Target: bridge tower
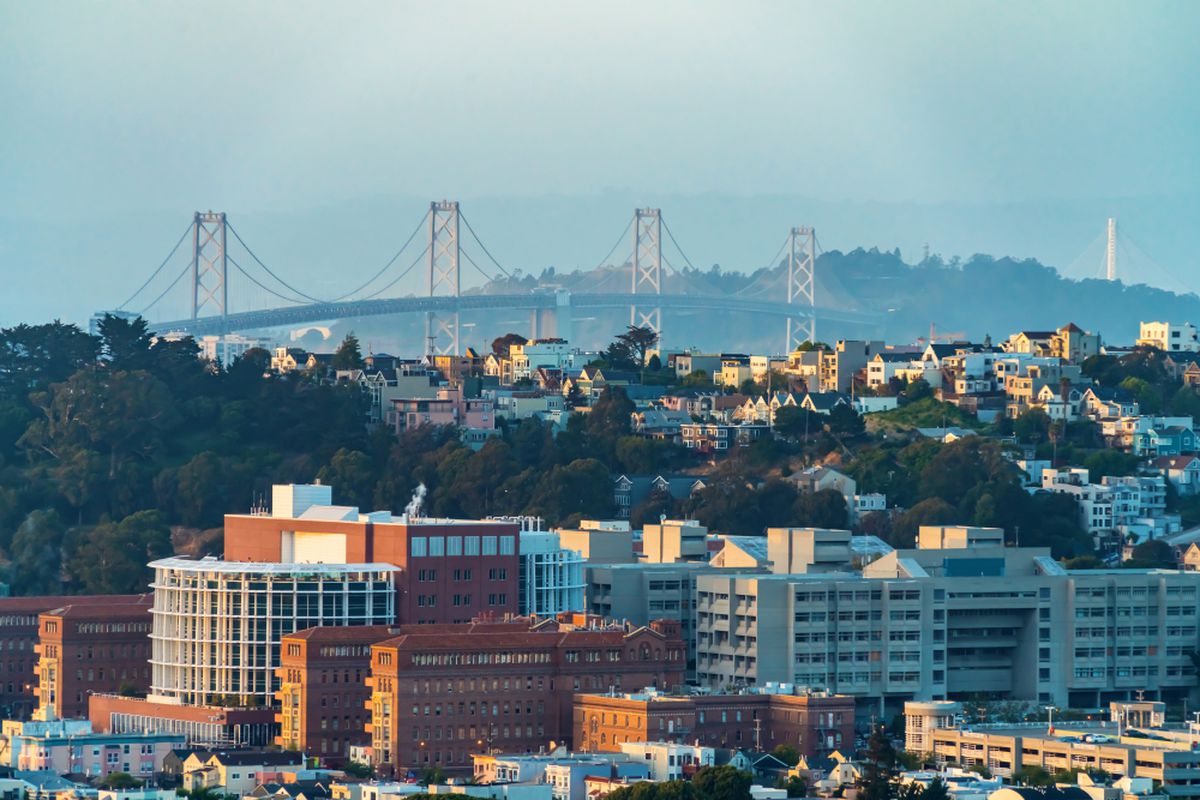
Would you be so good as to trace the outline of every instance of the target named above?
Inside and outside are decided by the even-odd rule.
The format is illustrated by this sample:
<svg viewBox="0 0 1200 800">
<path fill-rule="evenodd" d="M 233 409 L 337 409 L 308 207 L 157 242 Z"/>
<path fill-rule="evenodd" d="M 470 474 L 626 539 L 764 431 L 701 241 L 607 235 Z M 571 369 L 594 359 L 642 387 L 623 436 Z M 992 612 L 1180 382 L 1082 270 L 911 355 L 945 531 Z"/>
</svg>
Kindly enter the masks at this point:
<svg viewBox="0 0 1200 800">
<path fill-rule="evenodd" d="M 429 217 L 429 238 L 427 270 L 428 297 L 443 296 L 459 297 L 460 293 L 460 275 L 459 202 L 442 200 L 431 202 Z M 432 310 L 426 312 L 425 331 L 427 355 L 451 355 L 459 353 L 459 315 L 457 309 L 444 315 Z M 443 338 L 447 340 L 445 344 L 441 344 Z"/>
<path fill-rule="evenodd" d="M 195 212 L 192 229 L 192 264 L 191 319 L 196 320 L 203 311 L 211 307 L 219 316 L 226 317 L 228 313 L 228 297 L 226 236 L 227 230 L 225 213 Z"/>
<path fill-rule="evenodd" d="M 805 341 L 816 342 L 815 320 L 815 229 L 811 227 L 793 227 L 789 233 L 788 256 L 788 278 L 787 303 L 794 306 L 807 307 L 807 317 L 791 316 L 787 319 L 786 352 L 790 353 Z"/>
<path fill-rule="evenodd" d="M 630 324 L 634 326 L 648 326 L 661 336 L 662 330 L 661 306 L 657 300 L 638 303 L 636 296 L 641 294 L 662 295 L 662 229 L 660 208 L 635 209 L 631 294 L 636 295 L 630 306 Z"/>
</svg>

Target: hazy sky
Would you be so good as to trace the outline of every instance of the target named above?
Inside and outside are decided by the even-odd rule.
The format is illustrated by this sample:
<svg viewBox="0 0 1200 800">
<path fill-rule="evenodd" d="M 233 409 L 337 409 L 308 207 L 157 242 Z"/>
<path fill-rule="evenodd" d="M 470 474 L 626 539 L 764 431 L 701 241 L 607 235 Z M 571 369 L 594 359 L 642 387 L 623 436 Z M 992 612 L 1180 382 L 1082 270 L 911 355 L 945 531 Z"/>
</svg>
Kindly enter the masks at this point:
<svg viewBox="0 0 1200 800">
<path fill-rule="evenodd" d="M 158 263 L 196 208 L 220 208 L 241 219 L 296 214 L 300 236 L 325 209 L 344 216 L 370 198 L 525 198 L 619 194 L 812 197 L 825 202 L 1030 206 L 1116 197 L 1165 204 L 1175 195 L 1195 198 L 1200 172 L 1200 4 L 1193 2 L 957 2 L 502 2 L 0 3 L 0 233 L 0 324 L 114 304 Z M 843 246 L 884 241 L 842 218 Z M 623 208 L 595 237 L 601 255 L 627 214 Z M 405 232 L 419 217 L 419 207 L 397 208 Z M 300 263 L 291 274 L 313 278 L 320 265 Z M 1195 242 L 1200 230 L 1193 228 L 1174 232 L 1179 242 Z M 1013 245 L 1024 256 L 1041 241 Z"/>
</svg>

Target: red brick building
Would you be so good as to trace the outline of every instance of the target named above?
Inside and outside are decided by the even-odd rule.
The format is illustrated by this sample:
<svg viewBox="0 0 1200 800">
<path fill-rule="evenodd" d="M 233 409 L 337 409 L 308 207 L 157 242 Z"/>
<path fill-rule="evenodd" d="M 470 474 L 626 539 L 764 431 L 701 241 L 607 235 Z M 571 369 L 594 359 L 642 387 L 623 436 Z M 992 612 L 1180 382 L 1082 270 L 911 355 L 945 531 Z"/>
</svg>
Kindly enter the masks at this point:
<svg viewBox="0 0 1200 800">
<path fill-rule="evenodd" d="M 54 596 L 0 598 L 0 714 L 5 719 L 28 719 L 37 704 L 36 682 L 38 656 L 36 650 L 39 634 L 39 614 L 67 604 L 82 605 L 95 602 L 108 603 L 137 596 Z"/>
<path fill-rule="evenodd" d="M 505 615 L 519 612 L 518 523 L 397 517 L 385 512 L 362 514 L 355 508 L 294 501 L 284 506 L 283 497 L 300 497 L 302 492 L 329 489 L 322 487 L 275 487 L 293 494 L 276 495 L 273 515 L 226 515 L 225 520 L 225 558 L 230 561 L 356 563 L 385 563 L 397 566 L 397 622 L 427 624 L 464 623 L 481 614 Z"/>
<path fill-rule="evenodd" d="M 102 602 L 94 599 L 81 603 L 72 602 L 39 615 L 39 632 L 37 674 L 38 715 L 44 717 L 49 710 L 58 718 L 82 718 L 88 715 L 88 697 L 93 693 L 145 693 L 150 685 L 150 639 L 152 595 L 114 596 Z"/>
<path fill-rule="evenodd" d="M 398 774 L 432 765 L 448 770 L 470 769 L 470 753 L 496 748 L 511 752 L 535 752 L 554 743 L 571 743 L 573 693 L 580 692 L 681 686 L 685 678 L 686 656 L 678 622 L 661 620 L 640 628 L 592 625 L 580 626 L 558 620 L 518 618 L 502 621 L 480 620 L 469 625 L 414 628 L 371 646 L 369 707 L 372 761 L 383 770 Z"/>
<path fill-rule="evenodd" d="M 369 745 L 370 738 L 365 729 L 369 716 L 366 707 L 371 693 L 366 681 L 370 667 L 370 649 L 373 644 L 392 638 L 404 629 L 392 626 L 312 627 L 284 637 L 281 641 L 280 666 L 277 670 L 281 685 L 276 695 L 279 707 L 275 717 L 281 728 L 275 743 L 285 749 L 301 751 L 334 765 L 342 765 L 348 760 L 351 746 Z"/>
<path fill-rule="evenodd" d="M 791 745 L 805 757 L 822 757 L 845 747 L 853 747 L 855 699 L 850 696 L 809 693 L 792 694 L 749 691 L 732 694 L 674 696 L 652 692 L 615 695 L 578 693 L 574 698 L 573 741 L 577 750 L 619 752 L 621 742 L 673 741 L 725 748 L 749 748 L 768 751 L 781 744 Z"/>
</svg>

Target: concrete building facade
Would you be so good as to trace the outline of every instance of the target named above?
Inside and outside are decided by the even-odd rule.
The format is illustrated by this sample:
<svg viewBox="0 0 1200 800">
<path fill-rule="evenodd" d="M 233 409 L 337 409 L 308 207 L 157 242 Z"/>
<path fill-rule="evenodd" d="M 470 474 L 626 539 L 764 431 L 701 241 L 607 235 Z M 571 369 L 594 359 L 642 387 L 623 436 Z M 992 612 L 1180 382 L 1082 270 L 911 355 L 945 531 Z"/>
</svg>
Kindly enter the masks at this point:
<svg viewBox="0 0 1200 800">
<path fill-rule="evenodd" d="M 1143 691 L 1152 699 L 1184 697 L 1195 688 L 1195 668 L 1189 654 L 1197 648 L 1197 597 L 1200 575 L 1168 570 L 1066 570 L 1042 548 L 1004 548 L 999 530 L 940 527 L 922 527 L 918 549 L 889 552 L 858 571 L 763 575 L 700 574 L 696 579 L 697 678 L 702 685 L 718 687 L 778 681 L 834 691 L 895 708 L 900 701 L 948 699 L 975 693 L 1074 707 L 1093 707 Z"/>
</svg>

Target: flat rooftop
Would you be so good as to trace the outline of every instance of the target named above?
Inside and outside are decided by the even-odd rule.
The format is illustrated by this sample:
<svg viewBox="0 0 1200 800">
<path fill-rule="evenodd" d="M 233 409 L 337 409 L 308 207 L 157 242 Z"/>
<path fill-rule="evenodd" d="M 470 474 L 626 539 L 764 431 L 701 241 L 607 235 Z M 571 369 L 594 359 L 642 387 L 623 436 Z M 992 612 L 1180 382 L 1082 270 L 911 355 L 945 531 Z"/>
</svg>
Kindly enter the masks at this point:
<svg viewBox="0 0 1200 800">
<path fill-rule="evenodd" d="M 1026 741 L 1036 741 L 1044 743 L 1059 743 L 1072 746 L 1121 748 L 1128 750 L 1153 750 L 1191 752 L 1192 748 L 1184 729 L 1164 729 L 1152 730 L 1123 728 L 1121 738 L 1117 738 L 1117 729 L 1114 723 L 1072 721 L 1061 727 L 1056 725 L 1054 733 L 1049 733 L 1045 725 L 1001 725 L 973 726 L 963 731 L 968 735 L 972 734 L 1021 738 Z M 1103 742 L 1083 742 L 1084 735 L 1104 736 L 1110 740 Z M 1173 734 L 1182 738 L 1170 739 L 1166 734 Z M 1163 738 L 1148 738 L 1156 735 Z"/>
</svg>

